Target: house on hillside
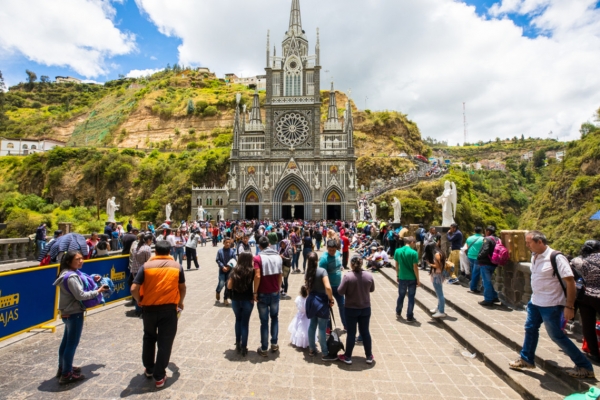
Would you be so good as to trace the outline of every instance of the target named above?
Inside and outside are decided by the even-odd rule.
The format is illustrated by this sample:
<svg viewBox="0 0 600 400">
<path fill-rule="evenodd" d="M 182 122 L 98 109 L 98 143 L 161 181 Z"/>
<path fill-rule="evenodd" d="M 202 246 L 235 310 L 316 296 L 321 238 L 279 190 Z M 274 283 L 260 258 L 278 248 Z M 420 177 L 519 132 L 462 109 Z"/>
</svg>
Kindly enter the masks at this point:
<svg viewBox="0 0 600 400">
<path fill-rule="evenodd" d="M 79 84 L 83 82 L 79 79 L 72 77 L 67 76 L 67 77 L 60 76 L 56 76 L 55 78 L 55 82 L 58 83 L 75 83 Z"/>
<path fill-rule="evenodd" d="M 21 155 L 25 156 L 30 154 L 49 151 L 57 147 L 65 147 L 66 143 L 57 140 L 41 138 L 42 139 L 30 139 L 24 138 L 12 139 L 0 137 L 0 156 Z"/>
<path fill-rule="evenodd" d="M 197 72 L 202 73 L 206 73 L 210 74 L 211 73 L 209 68 L 205 67 L 199 67 L 198 69 L 197 67 Z"/>
<path fill-rule="evenodd" d="M 533 157 L 533 151 L 529 151 L 529 152 L 523 154 L 521 157 L 524 161 L 528 161 L 532 159 Z"/>
<path fill-rule="evenodd" d="M 225 74 L 225 80 L 230 83 L 243 85 L 251 89 L 255 89 L 259 91 L 265 91 L 266 87 L 267 75 L 260 75 L 243 78 L 237 77 L 234 73 Z"/>
</svg>

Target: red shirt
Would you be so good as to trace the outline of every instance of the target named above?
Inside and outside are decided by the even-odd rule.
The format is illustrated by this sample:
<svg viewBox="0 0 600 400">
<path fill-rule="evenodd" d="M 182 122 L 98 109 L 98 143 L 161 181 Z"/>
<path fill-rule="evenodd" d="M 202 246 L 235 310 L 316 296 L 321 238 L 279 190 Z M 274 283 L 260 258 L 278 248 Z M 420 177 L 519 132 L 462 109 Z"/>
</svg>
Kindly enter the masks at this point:
<svg viewBox="0 0 600 400">
<path fill-rule="evenodd" d="M 349 251 L 349 249 L 350 241 L 347 236 L 342 236 L 341 238 L 343 246 L 342 251 L 344 253 L 350 252 Z"/>
<path fill-rule="evenodd" d="M 254 256 L 254 269 L 260 270 L 261 280 L 257 292 L 265 294 L 278 293 L 280 289 L 279 284 L 279 275 L 263 276 L 262 265 L 262 260 L 260 255 Z"/>
<path fill-rule="evenodd" d="M 213 236 L 218 236 L 219 234 L 219 229 L 215 227 L 212 232 Z"/>
</svg>

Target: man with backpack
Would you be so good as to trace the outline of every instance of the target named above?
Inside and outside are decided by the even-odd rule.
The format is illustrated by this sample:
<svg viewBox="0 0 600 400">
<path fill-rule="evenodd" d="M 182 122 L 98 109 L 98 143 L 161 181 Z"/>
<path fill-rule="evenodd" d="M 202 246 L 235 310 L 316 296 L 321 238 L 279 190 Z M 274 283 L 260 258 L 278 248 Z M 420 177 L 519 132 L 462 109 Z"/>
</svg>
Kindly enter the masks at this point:
<svg viewBox="0 0 600 400">
<path fill-rule="evenodd" d="M 478 303 L 481 305 L 487 307 L 493 307 L 495 303 L 500 303 L 498 295 L 493 286 L 492 278 L 498 264 L 493 262 L 497 246 L 500 246 L 505 249 L 499 238 L 495 236 L 496 227 L 492 226 L 487 226 L 485 233 L 485 237 L 480 251 L 477 258 L 477 262 L 481 274 L 484 293 L 484 300 Z"/>
<path fill-rule="evenodd" d="M 475 227 L 475 234 L 469 237 L 466 242 L 467 248 L 467 256 L 469 263 L 471 273 L 470 288 L 469 292 L 475 294 L 479 293 L 478 285 L 481 274 L 477 259 L 483 245 L 484 239 L 482 232 L 483 229 L 480 227 Z"/>
<path fill-rule="evenodd" d="M 523 347 L 518 359 L 509 363 L 509 367 L 516 370 L 529 369 L 535 368 L 535 353 L 539 336 L 539 328 L 543 322 L 549 336 L 559 347 L 575 364 L 574 368 L 566 369 L 565 373 L 577 379 L 592 379 L 596 377 L 591 363 L 572 341 L 567 336 L 561 328 L 561 317 L 564 313 L 565 320 L 571 320 L 575 313 L 574 307 L 577 291 L 573 272 L 567 259 L 562 253 L 555 251 L 547 245 L 547 238 L 539 231 L 530 231 L 526 236 L 526 246 L 532 251 L 531 272 L 531 279 L 532 295 L 527 307 L 527 318 L 525 324 L 525 337 Z"/>
<path fill-rule="evenodd" d="M 223 248 L 219 249 L 217 253 L 216 260 L 219 269 L 218 282 L 216 290 L 216 298 L 217 302 L 220 301 L 220 296 L 221 292 L 225 287 L 224 299 L 224 304 L 225 306 L 229 305 L 229 291 L 226 286 L 232 268 L 228 265 L 230 260 L 233 259 L 237 261 L 237 250 L 231 247 L 233 241 L 229 238 L 225 238 L 223 242 Z"/>
</svg>

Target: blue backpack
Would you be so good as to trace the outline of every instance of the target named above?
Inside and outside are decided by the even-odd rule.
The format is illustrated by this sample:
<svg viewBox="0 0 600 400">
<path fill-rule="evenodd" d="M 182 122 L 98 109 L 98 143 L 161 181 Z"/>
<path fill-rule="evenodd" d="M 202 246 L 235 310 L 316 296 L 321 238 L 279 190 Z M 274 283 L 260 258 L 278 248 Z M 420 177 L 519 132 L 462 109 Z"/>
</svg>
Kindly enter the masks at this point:
<svg viewBox="0 0 600 400">
<path fill-rule="evenodd" d="M 93 278 L 96 276 L 100 276 L 100 281 L 98 282 L 98 286 L 102 286 L 107 285 L 109 288 L 109 290 L 102 293 L 103 299 L 104 300 L 108 299 L 115 291 L 115 289 L 113 281 L 109 278 L 105 277 L 101 277 L 100 275 L 94 274 L 90 276 Z"/>
<path fill-rule="evenodd" d="M 92 277 L 78 270 L 76 271 L 70 271 L 66 273 L 63 279 L 63 285 L 66 290 L 72 295 L 68 285 L 68 280 L 73 274 L 77 274 L 83 282 L 84 291 L 92 291 L 98 289 L 98 286 Z M 104 304 L 104 298 L 102 295 L 98 295 L 98 296 L 92 299 L 80 301 L 84 308 L 88 309 L 96 306 Z"/>
</svg>

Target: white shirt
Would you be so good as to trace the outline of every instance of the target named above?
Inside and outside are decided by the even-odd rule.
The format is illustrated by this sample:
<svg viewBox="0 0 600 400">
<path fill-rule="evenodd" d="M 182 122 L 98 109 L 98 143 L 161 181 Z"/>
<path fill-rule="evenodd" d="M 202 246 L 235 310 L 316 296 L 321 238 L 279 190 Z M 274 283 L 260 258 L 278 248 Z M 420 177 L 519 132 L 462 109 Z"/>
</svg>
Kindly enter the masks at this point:
<svg viewBox="0 0 600 400">
<path fill-rule="evenodd" d="M 549 247 L 542 254 L 532 256 L 531 274 L 531 284 L 533 293 L 530 301 L 535 305 L 541 307 L 563 306 L 566 305 L 566 298 L 562 288 L 556 276 L 553 276 L 553 270 L 550 258 L 551 254 L 554 250 Z M 569 262 L 565 256 L 559 256 L 556 258 L 557 268 L 561 278 L 570 277 L 574 277 Z"/>
<path fill-rule="evenodd" d="M 169 242 L 172 248 L 176 246 L 176 240 L 175 235 L 171 234 L 167 236 L 165 240 Z"/>
<path fill-rule="evenodd" d="M 373 261 L 375 261 L 379 264 L 377 265 L 382 265 L 385 263 L 389 262 L 389 258 L 387 252 L 386 253 L 383 249 L 381 252 L 375 252 L 373 255 Z"/>
</svg>

